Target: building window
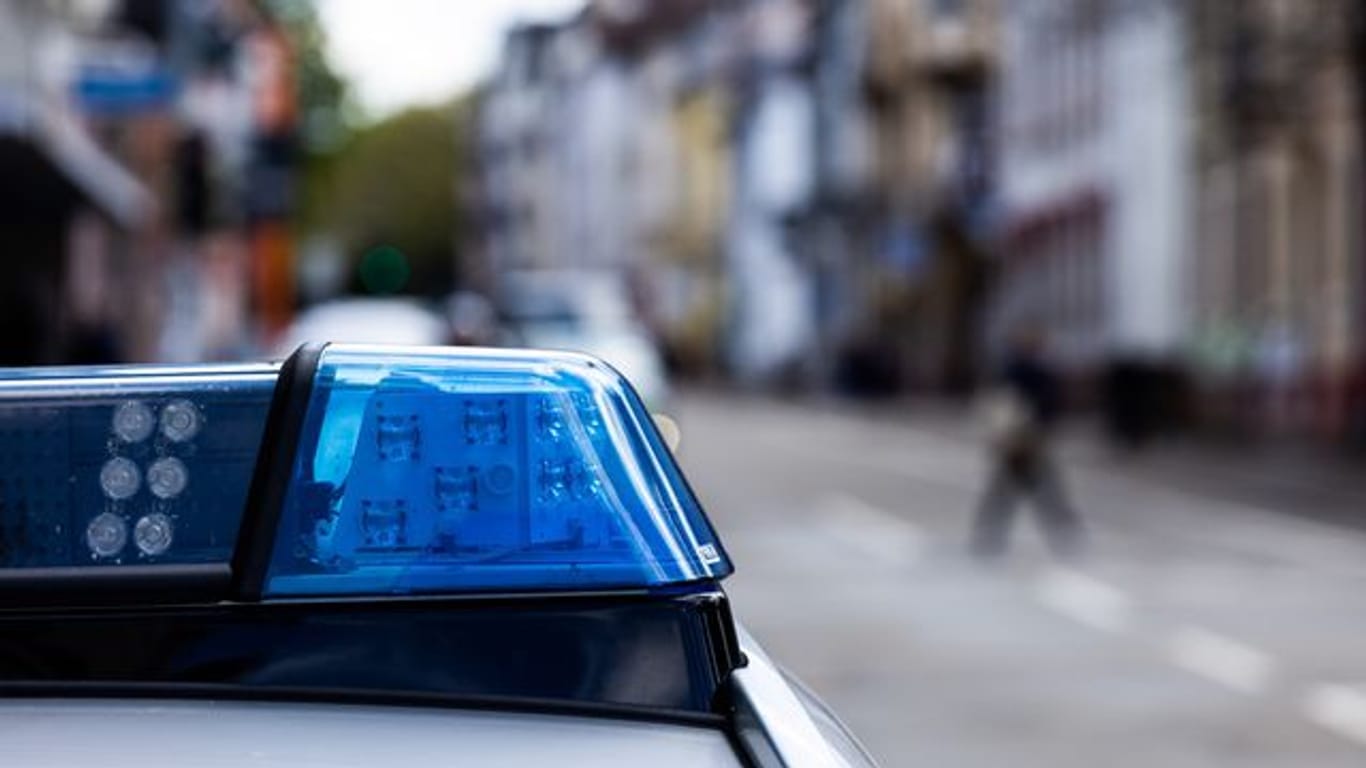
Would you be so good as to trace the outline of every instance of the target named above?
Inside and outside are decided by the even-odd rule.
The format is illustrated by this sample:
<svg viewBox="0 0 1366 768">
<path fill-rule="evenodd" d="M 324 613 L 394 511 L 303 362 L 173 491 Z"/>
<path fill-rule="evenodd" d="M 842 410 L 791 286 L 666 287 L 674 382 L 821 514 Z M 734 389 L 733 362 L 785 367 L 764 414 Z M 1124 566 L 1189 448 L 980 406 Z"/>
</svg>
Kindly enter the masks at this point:
<svg viewBox="0 0 1366 768">
<path fill-rule="evenodd" d="M 964 9 L 965 4 L 964 0 L 931 0 L 931 11 L 935 18 L 953 18 L 961 15 Z"/>
</svg>

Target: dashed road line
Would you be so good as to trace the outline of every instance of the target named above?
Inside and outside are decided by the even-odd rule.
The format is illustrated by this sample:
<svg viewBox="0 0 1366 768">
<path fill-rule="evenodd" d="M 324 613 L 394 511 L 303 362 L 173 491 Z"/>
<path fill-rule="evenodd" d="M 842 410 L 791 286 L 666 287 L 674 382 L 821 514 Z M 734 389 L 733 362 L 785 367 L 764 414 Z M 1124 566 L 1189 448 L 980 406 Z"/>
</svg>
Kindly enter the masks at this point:
<svg viewBox="0 0 1366 768">
<path fill-rule="evenodd" d="M 1041 603 L 1055 612 L 1084 625 L 1107 632 L 1120 633 L 1130 628 L 1133 620 L 1132 601 L 1122 590 L 1093 577 L 1070 568 L 1052 568 L 1043 572 L 1035 581 L 1034 594 Z"/>
<path fill-rule="evenodd" d="M 1195 625 L 1183 625 L 1162 636 L 1160 645 L 1168 661 L 1178 668 L 1240 694 L 1251 697 L 1267 695 L 1278 675 L 1278 662 L 1272 655 L 1235 638 Z M 850 494 L 838 494 L 825 498 L 818 509 L 823 530 L 848 547 L 883 564 L 903 565 L 918 560 L 928 545 L 928 536 L 914 523 Z M 1067 567 L 1050 567 L 1037 574 L 1033 582 L 1033 595 L 1043 606 L 1079 624 L 1115 635 L 1134 630 L 1136 619 L 1133 600 L 1124 590 L 1089 574 Z M 1308 721 L 1366 748 L 1366 690 L 1338 684 L 1322 684 L 1311 687 L 1300 701 L 1299 714 Z"/>
<path fill-rule="evenodd" d="M 1176 628 L 1164 637 L 1162 646 L 1169 661 L 1178 668 L 1249 697 L 1266 696 L 1279 674 L 1277 660 L 1269 654 L 1241 641 L 1198 626 L 1187 625 Z M 1052 568 L 1041 573 L 1034 583 L 1034 594 L 1041 604 L 1078 623 L 1118 635 L 1134 628 L 1133 601 L 1122 590 L 1087 574 L 1067 568 Z M 1300 701 L 1299 713 L 1301 717 L 1362 747 L 1366 747 L 1366 689 L 1337 684 L 1322 684 L 1311 687 Z"/>
<path fill-rule="evenodd" d="M 834 463 L 865 472 L 887 473 L 900 478 L 938 488 L 975 494 L 980 490 L 982 473 L 971 460 L 966 460 L 962 467 L 963 471 L 945 471 L 944 458 L 933 452 L 901 453 L 890 454 L 861 452 L 814 442 L 798 441 L 758 432 L 751 437 L 767 449 L 807 457 L 818 456 L 822 462 Z"/>
<path fill-rule="evenodd" d="M 822 526 L 827 533 L 861 554 L 889 564 L 907 564 L 918 559 L 925 549 L 925 536 L 916 524 L 848 494 L 838 494 L 823 500 L 820 509 Z"/>
<path fill-rule="evenodd" d="M 1336 684 L 1322 684 L 1311 687 L 1301 703 L 1302 714 L 1312 722 L 1362 746 L 1366 746 L 1366 693 L 1354 687 Z"/>
<path fill-rule="evenodd" d="M 1243 642 L 1200 627 L 1184 626 L 1175 630 L 1165 641 L 1165 650 L 1170 660 L 1180 668 L 1242 694 L 1254 696 L 1265 692 L 1272 682 L 1277 666 L 1270 655 Z"/>
</svg>

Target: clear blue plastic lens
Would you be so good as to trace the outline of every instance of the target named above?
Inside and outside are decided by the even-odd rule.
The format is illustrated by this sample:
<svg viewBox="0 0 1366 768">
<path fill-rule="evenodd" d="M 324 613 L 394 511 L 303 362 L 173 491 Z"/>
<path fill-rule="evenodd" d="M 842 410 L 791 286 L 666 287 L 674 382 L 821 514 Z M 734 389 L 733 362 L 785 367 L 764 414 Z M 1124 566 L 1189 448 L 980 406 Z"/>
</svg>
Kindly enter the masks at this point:
<svg viewBox="0 0 1366 768">
<path fill-rule="evenodd" d="M 0 369 L 0 569 L 105 565 L 183 564 L 230 561 L 279 368 L 272 365 L 235 366 Z"/>
<path fill-rule="evenodd" d="M 450 349 L 418 350 L 331 346 L 322 353 L 265 590 L 275 596 L 650 587 L 724 577 L 731 569 L 711 529 L 636 396 L 617 373 L 596 360 L 572 354 Z"/>
</svg>

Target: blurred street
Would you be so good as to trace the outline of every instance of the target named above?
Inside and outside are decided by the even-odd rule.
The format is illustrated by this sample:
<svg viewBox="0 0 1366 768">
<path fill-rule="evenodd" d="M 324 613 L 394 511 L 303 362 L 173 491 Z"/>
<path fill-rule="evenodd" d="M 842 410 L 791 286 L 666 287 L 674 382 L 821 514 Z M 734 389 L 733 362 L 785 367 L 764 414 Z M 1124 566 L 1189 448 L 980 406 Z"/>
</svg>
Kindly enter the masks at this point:
<svg viewBox="0 0 1366 768">
<path fill-rule="evenodd" d="M 11 263 L 0 292 L 0 366 L 280 360 L 308 341 L 576 350 L 601 358 L 628 379 L 647 407 L 678 417 L 682 462 L 733 557 L 735 613 L 891 766 L 1365 766 L 1366 750 L 1366 300 L 1366 3 L 1361 0 L 649 0 L 396 0 L 0 0 L 0 243 Z M 1055 448 L 1085 530 L 1081 556 L 1061 562 L 1047 551 L 1032 514 L 1018 514 L 1008 557 L 983 564 L 968 557 L 967 539 L 995 445 L 1005 485 L 1050 489 L 1049 453 Z M 20 482 L 0 482 L 0 533 L 32 527 L 27 468 L 9 461 Z M 67 533 L 141 524 L 103 505 L 65 499 Z M 540 465 L 557 489 L 525 504 L 558 502 L 565 479 L 609 482 L 605 463 Z M 526 547 L 585 540 L 580 518 L 550 536 L 517 525 Z M 1065 504 L 1056 503 L 1054 531 L 1072 532 Z M 412 541 L 385 536 L 366 546 L 413 549 Z M 463 557 L 473 545 L 441 528 Z"/>
<path fill-rule="evenodd" d="M 681 459 L 740 568 L 727 586 L 750 630 L 838 711 L 884 765 L 1027 766 L 1357 766 L 1366 758 L 1366 665 L 1359 650 L 1366 623 L 1358 598 L 1366 584 L 1366 534 L 1316 519 L 1361 504 L 1360 487 L 1337 481 L 1330 495 L 1304 478 L 1269 478 L 1249 461 L 1231 468 L 1196 451 L 1134 460 L 1113 456 L 1081 434 L 1062 448 L 1072 493 L 1088 524 L 1091 545 L 1086 556 L 1064 567 L 1047 555 L 1031 519 L 1020 519 L 1009 558 L 984 566 L 966 557 L 964 541 L 982 479 L 983 455 L 963 416 L 946 410 L 811 404 L 693 392 L 674 403 L 682 429 Z M 1283 491 L 1259 494 L 1260 507 L 1243 502 L 1239 470 Z M 1300 503 L 1292 489 L 1304 481 Z"/>
</svg>

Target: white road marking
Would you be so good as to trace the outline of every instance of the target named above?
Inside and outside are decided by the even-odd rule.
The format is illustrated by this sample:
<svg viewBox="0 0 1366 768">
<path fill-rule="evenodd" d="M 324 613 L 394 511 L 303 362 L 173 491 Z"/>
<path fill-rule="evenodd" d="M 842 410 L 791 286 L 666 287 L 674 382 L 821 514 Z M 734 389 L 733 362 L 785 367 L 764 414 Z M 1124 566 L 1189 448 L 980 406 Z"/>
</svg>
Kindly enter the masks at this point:
<svg viewBox="0 0 1366 768">
<path fill-rule="evenodd" d="M 914 482 L 947 489 L 976 493 L 982 485 L 985 472 L 971 457 L 959 464 L 941 451 L 919 450 L 912 452 L 901 450 L 888 453 L 878 453 L 854 450 L 815 441 L 794 440 L 789 437 L 765 432 L 756 432 L 751 436 L 766 449 L 801 455 L 805 457 L 819 456 L 820 461 L 840 464 L 856 470 L 883 472 Z"/>
<path fill-rule="evenodd" d="M 1321 684 L 1311 688 L 1301 703 L 1302 714 L 1310 721 L 1358 744 L 1366 746 L 1366 693 L 1349 686 L 1333 684 Z"/>
<path fill-rule="evenodd" d="M 886 563 L 903 564 L 916 560 L 925 548 L 925 536 L 914 523 L 848 494 L 838 494 L 823 500 L 820 509 L 822 527 L 828 534 L 862 554 Z"/>
<path fill-rule="evenodd" d="M 1132 623 L 1132 600 L 1119 589 L 1089 575 L 1067 568 L 1050 568 L 1041 574 L 1035 583 L 1035 595 L 1042 604 L 1058 613 L 1079 623 L 1099 630 L 1116 633 L 1126 630 Z"/>
<path fill-rule="evenodd" d="M 1267 653 L 1232 638 L 1199 627 L 1185 626 L 1174 631 L 1165 643 L 1165 650 L 1172 662 L 1180 668 L 1224 686 L 1234 691 L 1251 696 L 1261 694 L 1267 690 L 1275 674 L 1275 662 Z"/>
</svg>

